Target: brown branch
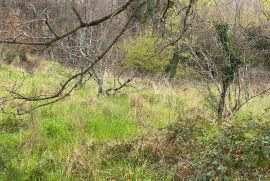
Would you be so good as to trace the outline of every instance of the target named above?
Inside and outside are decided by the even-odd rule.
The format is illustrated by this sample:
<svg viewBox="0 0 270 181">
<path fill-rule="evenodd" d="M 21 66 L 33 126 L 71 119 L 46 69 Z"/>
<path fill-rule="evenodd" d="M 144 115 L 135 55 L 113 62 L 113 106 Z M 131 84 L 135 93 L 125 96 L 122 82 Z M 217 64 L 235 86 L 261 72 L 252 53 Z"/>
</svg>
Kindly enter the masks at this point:
<svg viewBox="0 0 270 181">
<path fill-rule="evenodd" d="M 59 37 L 50 25 L 49 22 L 49 18 L 47 14 L 45 14 L 45 22 L 47 26 L 53 35 L 57 38 L 59 38 Z"/>
<path fill-rule="evenodd" d="M 184 8 L 188 8 L 187 9 L 185 13 L 185 16 L 183 20 L 183 26 L 181 32 L 181 34 L 174 40 L 170 42 L 161 48 L 156 54 L 156 55 L 161 53 L 167 48 L 171 46 L 173 46 L 180 40 L 181 40 L 188 29 L 188 27 L 189 27 L 187 22 L 188 18 L 189 17 L 192 10 L 192 8 L 195 4 L 197 0 L 190 0 L 189 3 L 190 4 L 186 7 Z M 154 56 L 150 57 L 150 58 L 154 58 L 152 57 Z"/>
<path fill-rule="evenodd" d="M 171 0 L 167 0 L 167 4 L 164 12 L 162 16 L 159 20 L 162 21 L 164 20 L 169 9 L 170 8 Z"/>
<path fill-rule="evenodd" d="M 82 19 L 81 15 L 79 13 L 74 6 L 73 8 L 72 6 L 72 9 L 76 15 L 80 23 L 80 25 L 85 25 L 86 24 Z"/>
<path fill-rule="evenodd" d="M 59 36 L 54 38 L 47 42 L 31 42 L 17 41 L 16 39 L 12 40 L 0 40 L 0 43 L 14 44 L 25 45 L 42 46 L 46 45 L 47 46 L 52 44 L 73 34 L 79 30 L 80 29 L 87 27 L 96 26 L 105 21 L 123 12 L 134 0 L 130 0 L 123 5 L 117 10 L 99 19 L 91 21 L 91 22 L 81 24 L 74 28 Z"/>
<path fill-rule="evenodd" d="M 73 86 L 67 93 L 62 96 L 57 98 L 57 99 L 41 104 L 38 105 L 26 111 L 20 112 L 20 111 L 18 108 L 17 111 L 16 115 L 22 115 L 30 113 L 35 110 L 39 108 L 53 104 L 69 96 L 70 96 L 70 94 L 77 86 L 77 84 Z"/>
<path fill-rule="evenodd" d="M 70 83 L 73 80 L 77 79 L 77 78 L 86 74 L 103 58 L 114 45 L 120 38 L 124 33 L 128 27 L 135 15 L 141 7 L 145 5 L 145 2 L 143 2 L 134 12 L 133 14 L 126 23 L 122 30 L 119 33 L 107 48 L 107 49 L 104 50 L 102 54 L 101 54 L 93 61 L 91 65 L 90 65 L 84 70 L 72 76 L 66 81 L 62 84 L 60 88 L 55 94 L 41 97 L 41 96 L 32 97 L 28 97 L 18 93 L 14 91 L 11 91 L 9 92 L 13 94 L 18 97 L 15 98 L 19 99 L 33 102 L 34 101 L 41 101 L 45 100 L 54 99 L 62 95 L 62 94 Z"/>
<path fill-rule="evenodd" d="M 105 91 L 108 96 L 109 96 L 111 91 L 117 92 L 118 91 L 122 89 L 127 86 L 128 86 L 128 84 L 137 76 L 135 75 L 134 75 L 130 77 L 123 83 L 118 82 L 121 84 L 119 85 L 121 86 L 117 87 L 110 88 Z"/>
<path fill-rule="evenodd" d="M 249 98 L 236 109 L 232 115 L 231 118 L 235 116 L 237 112 L 239 112 L 243 107 L 245 105 L 250 101 L 255 98 L 261 96 L 265 94 L 269 91 L 270 91 L 270 88 L 267 89 L 257 94 L 252 96 Z"/>
</svg>

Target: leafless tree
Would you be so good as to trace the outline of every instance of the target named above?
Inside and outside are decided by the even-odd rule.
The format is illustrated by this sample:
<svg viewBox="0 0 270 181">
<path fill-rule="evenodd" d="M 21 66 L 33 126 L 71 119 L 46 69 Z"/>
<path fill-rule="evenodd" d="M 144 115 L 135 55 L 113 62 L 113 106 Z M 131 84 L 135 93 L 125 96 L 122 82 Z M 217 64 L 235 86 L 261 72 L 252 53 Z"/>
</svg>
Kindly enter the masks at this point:
<svg viewBox="0 0 270 181">
<path fill-rule="evenodd" d="M 66 78 L 60 84 L 56 91 L 49 93 L 40 90 L 28 95 L 19 92 L 24 83 L 16 83 L 10 87 L 4 86 L 4 90 L 10 94 L 1 98 L 1 104 L 11 101 L 18 101 L 14 106 L 17 110 L 16 114 L 22 114 L 29 113 L 36 109 L 56 102 L 63 99 L 90 78 L 93 78 L 99 86 L 98 93 L 104 92 L 109 95 L 114 92 L 122 89 L 129 84 L 136 74 L 130 74 L 123 83 L 119 78 L 124 74 L 121 70 L 119 75 L 115 76 L 114 87 L 103 90 L 103 75 L 106 68 L 110 68 L 108 62 L 114 46 L 124 34 L 131 24 L 139 11 L 145 11 L 146 0 L 109 1 L 111 0 L 101 1 L 92 0 L 86 1 L 60 1 L 48 0 L 46 1 L 5 1 L 5 8 L 1 8 L 1 15 L 7 17 L 0 20 L 0 25 L 1 29 L 0 36 L 0 43 L 24 52 L 21 58 L 23 59 L 27 58 L 27 52 L 39 53 L 43 56 L 48 55 L 62 64 L 74 68 L 71 72 L 62 73 Z M 172 46 L 183 37 L 183 35 L 188 29 L 190 22 L 188 22 L 193 11 L 196 0 L 190 0 L 188 4 L 184 8 L 179 10 L 183 18 L 180 22 L 181 31 L 176 35 L 172 36 L 171 42 L 167 46 Z M 171 1 L 168 1 L 166 6 L 159 21 L 164 23 L 166 18 Z M 133 3 L 137 4 L 130 10 L 129 16 L 126 16 L 126 11 Z M 165 45 L 158 53 L 164 50 L 166 47 Z M 26 107 L 27 103 L 35 105 Z M 105 6 L 109 4 L 113 6 Z"/>
<path fill-rule="evenodd" d="M 20 86 L 16 85 L 5 89 L 11 94 L 8 97 L 2 98 L 2 103 L 8 100 L 15 100 L 13 99 L 21 100 L 18 105 L 21 105 L 27 102 L 35 102 L 40 101 L 41 103 L 27 110 L 26 111 L 17 106 L 17 114 L 22 114 L 30 112 L 38 108 L 58 101 L 70 95 L 71 92 L 78 87 L 82 80 L 84 78 L 89 75 L 95 77 L 94 68 L 107 54 L 124 33 L 130 24 L 133 17 L 132 15 L 123 25 L 121 29 L 116 34 L 114 38 L 109 42 L 104 43 L 103 47 L 99 51 L 95 51 L 94 54 L 87 55 L 87 50 L 82 50 L 84 42 L 80 41 L 74 40 L 74 36 L 80 36 L 87 28 L 90 32 L 93 27 L 99 26 L 103 23 L 108 21 L 120 14 L 123 13 L 134 0 L 129 0 L 115 10 L 100 18 L 91 21 L 85 20 L 74 5 L 72 8 L 73 13 L 77 19 L 76 21 L 72 21 L 71 25 L 64 31 L 57 31 L 52 24 L 47 9 L 44 9 L 35 19 L 30 21 L 26 19 L 19 20 L 15 27 L 13 21 L 2 24 L 7 31 L 2 31 L 0 43 L 13 44 L 23 46 L 26 48 L 40 49 L 44 50 L 45 49 L 60 48 L 63 50 L 68 51 L 75 48 L 80 51 L 81 60 L 83 59 L 87 61 L 79 61 L 80 67 L 80 71 L 76 71 L 75 74 L 70 75 L 67 80 L 62 83 L 57 91 L 50 94 L 47 94 L 40 92 L 35 95 L 28 96 L 19 93 L 18 91 Z M 43 23 L 41 30 L 35 32 L 31 25 L 34 20 L 36 24 Z M 138 9 L 142 8 L 145 2 L 142 2 L 133 13 L 134 15 Z M 77 51 L 68 52 L 71 58 L 79 55 L 72 55 Z M 16 20 L 20 17 L 14 15 Z M 81 44 L 79 47 L 75 45 Z M 13 32 L 9 33 L 11 29 Z M 73 38 L 73 44 L 71 43 Z"/>
</svg>

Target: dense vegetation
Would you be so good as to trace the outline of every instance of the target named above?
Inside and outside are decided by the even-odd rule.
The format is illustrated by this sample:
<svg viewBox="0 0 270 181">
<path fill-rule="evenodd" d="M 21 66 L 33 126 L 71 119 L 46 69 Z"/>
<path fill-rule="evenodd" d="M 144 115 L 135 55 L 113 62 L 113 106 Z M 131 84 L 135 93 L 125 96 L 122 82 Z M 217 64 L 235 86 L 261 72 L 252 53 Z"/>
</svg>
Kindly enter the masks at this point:
<svg viewBox="0 0 270 181">
<path fill-rule="evenodd" d="M 51 106 L 43 108 L 29 115 L 16 117 L 8 115 L 1 115 L 0 132 L 1 137 L 0 152 L 1 169 L 0 170 L 1 180 L 153 180 L 207 180 L 211 178 L 233 180 L 231 179 L 248 180 L 266 180 L 269 176 L 269 155 L 270 151 L 269 138 L 270 125 L 269 118 L 270 114 L 269 110 L 263 110 L 269 105 L 270 95 L 266 95 L 253 101 L 240 112 L 233 120 L 219 124 L 215 122 L 212 112 L 205 108 L 203 100 L 200 94 L 188 84 L 169 88 L 160 83 L 149 80 L 140 80 L 137 84 L 139 90 L 125 90 L 129 93 L 107 97 L 96 97 L 95 83 L 91 82 L 64 100 Z M 57 71 L 60 67 L 49 62 L 44 62 L 35 74 L 35 78 L 29 79 L 27 91 L 33 92 L 40 83 L 45 81 L 52 85 L 58 76 Z M 24 76 L 14 68 L 3 66 L 1 73 L 1 82 L 13 79 L 20 80 Z M 48 85 L 43 85 L 44 89 L 48 89 Z"/>
<path fill-rule="evenodd" d="M 165 0 L 109 0 L 69 1 L 57 0 L 39 1 L 35 0 L 23 1 L 0 0 L 0 173 L 0 180 L 64 180 L 106 180 L 110 181 L 161 180 L 197 180 L 201 181 L 220 180 L 270 180 L 270 175 L 270 39 L 270 3 L 265 0 Z"/>
</svg>

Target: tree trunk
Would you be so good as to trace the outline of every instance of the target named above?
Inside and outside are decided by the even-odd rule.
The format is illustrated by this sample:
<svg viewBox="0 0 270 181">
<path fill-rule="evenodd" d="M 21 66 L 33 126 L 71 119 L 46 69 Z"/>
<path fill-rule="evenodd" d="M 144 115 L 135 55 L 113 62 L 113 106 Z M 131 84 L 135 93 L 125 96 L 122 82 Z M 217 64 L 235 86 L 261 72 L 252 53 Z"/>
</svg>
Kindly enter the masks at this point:
<svg viewBox="0 0 270 181">
<path fill-rule="evenodd" d="M 217 109 L 217 114 L 218 118 L 222 118 L 223 114 L 224 114 L 225 102 L 227 92 L 229 85 L 226 81 L 223 81 L 222 90 L 220 97 L 220 98 Z"/>
<path fill-rule="evenodd" d="M 98 96 L 102 94 L 103 92 L 103 78 L 99 76 L 98 75 L 93 68 L 90 73 L 93 78 L 97 84 L 98 86 L 97 94 Z"/>
</svg>

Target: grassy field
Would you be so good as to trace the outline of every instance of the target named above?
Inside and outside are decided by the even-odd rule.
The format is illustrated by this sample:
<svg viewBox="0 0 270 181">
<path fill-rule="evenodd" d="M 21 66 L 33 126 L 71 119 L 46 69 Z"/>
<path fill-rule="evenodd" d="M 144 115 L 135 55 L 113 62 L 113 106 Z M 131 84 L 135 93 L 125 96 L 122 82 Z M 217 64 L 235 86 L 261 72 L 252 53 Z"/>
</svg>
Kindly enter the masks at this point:
<svg viewBox="0 0 270 181">
<path fill-rule="evenodd" d="M 74 92 L 71 96 L 60 102 L 40 109 L 31 114 L 22 116 L 0 114 L 0 180 L 64 180 L 106 180 L 111 181 L 162 180 L 268 180 L 270 175 L 270 163 L 269 159 L 270 149 L 270 112 L 263 109 L 270 106 L 270 95 L 267 94 L 250 102 L 232 121 L 217 124 L 211 112 L 203 106 L 203 100 L 199 93 L 191 86 L 186 85 L 170 88 L 163 85 L 144 80 L 135 83 L 140 90 L 129 89 L 117 95 L 96 97 L 96 84 L 90 81 L 82 88 Z M 18 68 L 2 65 L 0 75 L 1 86 L 11 84 L 16 80 L 23 80 L 24 76 L 30 76 L 25 82 L 24 92 L 29 93 L 34 92 L 41 88 L 45 91 L 49 91 L 52 86 L 60 82 L 64 78 L 55 73 L 62 69 L 60 65 L 51 66 L 50 62 L 46 62 L 33 75 L 23 74 Z"/>
</svg>

